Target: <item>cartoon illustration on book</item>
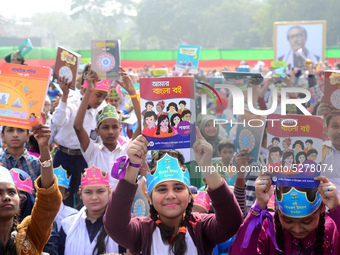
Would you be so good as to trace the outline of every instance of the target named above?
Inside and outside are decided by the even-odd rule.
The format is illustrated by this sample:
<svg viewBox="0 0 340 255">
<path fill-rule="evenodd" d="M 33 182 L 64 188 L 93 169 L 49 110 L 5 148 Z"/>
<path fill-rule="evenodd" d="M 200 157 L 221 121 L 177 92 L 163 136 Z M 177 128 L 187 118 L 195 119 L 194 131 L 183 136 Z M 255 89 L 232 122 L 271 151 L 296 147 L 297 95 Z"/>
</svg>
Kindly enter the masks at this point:
<svg viewBox="0 0 340 255">
<path fill-rule="evenodd" d="M 155 78 L 140 78 L 141 94 L 141 105 L 144 109 L 142 113 L 144 119 L 142 132 L 149 141 L 149 150 L 170 149 L 177 148 L 190 148 L 196 138 L 195 129 L 195 120 L 191 116 L 195 116 L 194 83 L 193 77 L 159 77 Z M 180 105 L 183 105 L 184 111 L 180 113 Z M 153 112 L 154 107 L 157 109 Z"/>
<path fill-rule="evenodd" d="M 190 110 L 184 107 L 186 107 L 186 102 L 183 100 L 181 100 L 178 104 L 180 108 L 177 112 L 180 114 L 183 114 L 181 113 L 185 110 Z"/>
<path fill-rule="evenodd" d="M 144 127 L 142 134 L 146 136 L 153 137 L 155 132 L 156 132 L 157 126 L 155 123 L 156 123 L 157 119 L 157 115 L 152 111 L 146 111 L 146 113 L 144 115 L 144 119 L 146 123 L 146 125 L 148 126 Z"/>
<path fill-rule="evenodd" d="M 181 114 L 177 113 L 176 113 L 172 115 L 170 121 L 172 130 L 174 131 L 174 135 L 177 135 L 178 133 L 177 129 L 178 125 L 182 120 Z"/>
<path fill-rule="evenodd" d="M 294 151 L 289 148 L 291 144 L 291 138 L 285 138 L 282 142 L 283 153 L 288 152 L 294 153 L 292 152 Z"/>
<path fill-rule="evenodd" d="M 37 67 L 4 63 L 1 71 L 0 80 L 0 125 L 3 125 L 17 127 L 28 129 L 33 126 L 39 124 L 40 115 L 43 110 L 43 107 L 52 71 L 50 68 L 42 67 Z"/>
<path fill-rule="evenodd" d="M 165 102 L 163 101 L 159 101 L 161 102 L 158 102 L 156 106 L 156 110 L 158 113 L 157 112 L 157 117 L 160 117 L 162 115 L 167 115 L 167 113 L 163 111 L 165 107 Z"/>
<path fill-rule="evenodd" d="M 171 128 L 168 116 L 166 115 L 160 115 L 158 119 L 158 123 L 156 133 L 155 131 L 154 137 L 162 138 L 163 137 L 170 137 L 174 135 L 174 133 Z"/>
<path fill-rule="evenodd" d="M 142 112 L 141 114 L 143 118 L 143 126 L 145 127 L 147 124 L 145 118 L 145 114 L 148 112 L 153 112 L 154 114 L 154 111 L 152 110 L 154 106 L 154 103 L 151 101 L 147 101 L 145 104 L 145 108 Z M 156 116 L 157 118 L 157 115 Z"/>
<path fill-rule="evenodd" d="M 190 110 L 184 110 L 181 115 L 182 116 L 182 120 L 185 121 L 190 122 L 191 118 L 191 114 L 192 115 Z"/>
<path fill-rule="evenodd" d="M 267 137 L 268 143 L 271 143 L 268 154 L 268 158 L 267 171 L 272 174 L 272 180 L 274 185 L 301 187 L 317 187 L 319 183 L 312 178 L 320 175 L 324 166 L 320 164 L 321 160 L 322 143 L 323 123 L 322 117 L 316 116 L 294 115 L 288 115 L 270 114 L 267 119 L 278 120 L 267 127 Z"/>
<path fill-rule="evenodd" d="M 176 114 L 178 110 L 177 104 L 173 102 L 172 102 L 170 103 L 169 103 L 166 109 L 167 109 L 167 113 L 170 120 L 172 116 L 175 112 Z"/>
</svg>

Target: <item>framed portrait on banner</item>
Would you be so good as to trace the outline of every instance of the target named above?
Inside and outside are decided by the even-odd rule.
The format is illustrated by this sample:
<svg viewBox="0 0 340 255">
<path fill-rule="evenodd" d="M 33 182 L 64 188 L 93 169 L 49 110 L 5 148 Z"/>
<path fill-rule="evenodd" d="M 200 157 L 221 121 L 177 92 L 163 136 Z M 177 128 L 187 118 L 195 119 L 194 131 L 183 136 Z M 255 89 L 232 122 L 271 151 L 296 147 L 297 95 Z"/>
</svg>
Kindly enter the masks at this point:
<svg viewBox="0 0 340 255">
<path fill-rule="evenodd" d="M 295 22 L 274 22 L 274 57 L 275 61 L 282 61 L 286 62 L 288 71 L 292 68 L 302 68 L 305 64 L 305 60 L 310 59 L 313 64 L 324 60 L 325 56 L 326 34 L 326 21 L 299 21 Z"/>
</svg>

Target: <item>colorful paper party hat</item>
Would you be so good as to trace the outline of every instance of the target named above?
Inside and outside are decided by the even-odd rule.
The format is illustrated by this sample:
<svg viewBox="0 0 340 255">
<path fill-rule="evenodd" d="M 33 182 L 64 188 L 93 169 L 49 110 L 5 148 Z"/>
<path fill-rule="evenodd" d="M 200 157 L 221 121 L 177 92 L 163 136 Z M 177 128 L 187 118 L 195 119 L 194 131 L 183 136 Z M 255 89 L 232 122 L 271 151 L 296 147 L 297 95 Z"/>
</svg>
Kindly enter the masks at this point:
<svg viewBox="0 0 340 255">
<path fill-rule="evenodd" d="M 190 185 L 190 179 L 189 172 L 185 167 L 185 171 L 182 171 L 178 159 L 170 156 L 170 155 L 166 153 L 162 158 L 157 161 L 157 164 L 156 169 L 153 174 L 147 173 L 147 186 L 149 194 L 152 190 L 158 183 L 166 181 L 179 181 L 185 184 L 189 189 Z"/>
<path fill-rule="evenodd" d="M 120 97 L 116 89 L 117 88 L 112 87 L 109 92 L 108 96 L 106 97 L 113 98 L 120 98 Z"/>
<path fill-rule="evenodd" d="M 109 90 L 111 81 L 109 80 L 99 80 L 101 81 L 97 82 L 95 90 L 102 90 L 108 92 Z M 87 81 L 85 81 L 84 84 L 84 88 L 87 88 Z"/>
<path fill-rule="evenodd" d="M 108 104 L 97 114 L 96 118 L 97 124 L 97 128 L 101 122 L 106 119 L 110 118 L 114 118 L 120 121 L 120 116 L 117 112 L 115 107 L 109 104 Z"/>
<path fill-rule="evenodd" d="M 307 217 L 308 216 L 315 212 L 319 207 L 322 201 L 319 192 L 317 192 L 314 201 L 310 202 L 308 201 L 307 194 L 306 192 L 300 191 L 293 187 L 286 193 L 281 194 L 281 201 L 276 198 L 277 204 L 278 202 L 279 209 L 283 214 L 290 217 L 299 218 Z"/>
<path fill-rule="evenodd" d="M 33 184 L 30 175 L 28 174 L 24 171 L 20 169 L 16 168 L 12 168 L 9 172 L 12 177 L 16 187 L 20 190 L 23 191 L 33 194 Z M 24 180 L 25 178 L 24 182 L 20 177 L 21 176 Z"/>
<path fill-rule="evenodd" d="M 109 177 L 108 173 L 102 173 L 101 169 L 96 167 L 93 165 L 89 168 L 85 169 L 85 173 L 81 178 L 81 188 L 89 186 L 109 186 Z"/>
<path fill-rule="evenodd" d="M 205 212 L 209 212 L 210 208 L 210 198 L 206 191 L 199 191 L 197 195 L 194 198 L 194 202 L 193 204 L 204 208 L 207 211 Z"/>
<path fill-rule="evenodd" d="M 58 186 L 62 186 L 66 188 L 67 189 L 69 188 L 70 180 L 71 180 L 71 176 L 69 177 L 67 177 L 67 171 L 61 166 L 57 167 L 59 168 L 54 168 L 54 173 L 56 176 L 58 180 Z"/>
</svg>

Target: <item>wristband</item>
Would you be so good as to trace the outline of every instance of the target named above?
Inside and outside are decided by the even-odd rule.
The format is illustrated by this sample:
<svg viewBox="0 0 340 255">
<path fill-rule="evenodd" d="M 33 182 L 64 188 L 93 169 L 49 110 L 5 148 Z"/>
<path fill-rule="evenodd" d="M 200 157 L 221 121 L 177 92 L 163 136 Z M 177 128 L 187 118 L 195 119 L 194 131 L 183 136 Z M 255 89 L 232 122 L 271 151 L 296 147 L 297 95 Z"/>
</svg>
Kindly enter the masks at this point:
<svg viewBox="0 0 340 255">
<path fill-rule="evenodd" d="M 143 165 L 141 163 L 140 165 L 131 163 L 127 155 L 125 155 L 116 159 L 116 160 L 113 165 L 111 172 L 111 176 L 119 180 L 123 179 L 125 175 L 127 166 L 130 165 L 133 167 L 139 168 Z M 123 166 L 120 165 L 123 164 Z"/>
<path fill-rule="evenodd" d="M 140 94 L 139 93 L 134 95 L 129 95 L 130 98 L 135 98 L 139 99 L 140 98 Z"/>
<path fill-rule="evenodd" d="M 144 163 L 139 164 L 135 164 L 129 161 L 129 165 L 136 168 L 141 168 L 143 164 Z"/>
</svg>

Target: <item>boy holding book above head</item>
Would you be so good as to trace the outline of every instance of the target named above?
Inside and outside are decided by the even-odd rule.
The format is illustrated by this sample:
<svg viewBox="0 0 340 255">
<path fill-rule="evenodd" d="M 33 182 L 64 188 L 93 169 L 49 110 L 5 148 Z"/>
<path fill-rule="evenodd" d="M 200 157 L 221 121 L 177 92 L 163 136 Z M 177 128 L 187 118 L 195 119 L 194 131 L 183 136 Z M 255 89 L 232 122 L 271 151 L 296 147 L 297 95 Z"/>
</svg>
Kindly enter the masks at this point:
<svg viewBox="0 0 340 255">
<path fill-rule="evenodd" d="M 78 193 L 79 189 L 81 173 L 87 168 L 87 164 L 81 153 L 79 141 L 73 128 L 73 125 L 76 114 L 83 99 L 77 98 L 72 99 L 68 97 L 70 90 L 70 84 L 67 79 L 59 78 L 58 82 L 63 92 L 62 98 L 52 117 L 50 125 L 52 130 L 57 130 L 53 140 L 59 145 L 53 163 L 54 168 L 61 166 L 66 170 L 68 175 L 72 175 L 69 191 L 70 191 L 70 196 L 64 201 L 67 206 L 75 207 L 76 203 L 79 199 Z M 97 109 L 104 100 L 108 93 L 109 88 L 109 84 L 102 82 L 91 95 L 84 117 L 84 128 L 88 137 L 96 138 L 95 134 Z M 83 89 L 86 93 L 86 88 Z"/>
<path fill-rule="evenodd" d="M 121 156 L 126 154 L 126 151 L 130 141 L 122 146 L 119 144 L 118 139 L 121 131 L 120 116 L 117 112 L 115 107 L 109 104 L 102 109 L 96 117 L 97 123 L 96 133 L 101 137 L 101 144 L 93 143 L 88 136 L 84 127 L 84 119 L 86 111 L 90 102 L 91 97 L 96 88 L 96 84 L 98 77 L 94 71 L 90 71 L 87 77 L 87 87 L 73 125 L 81 146 L 81 151 L 86 161 L 89 166 L 94 165 L 106 172 L 110 172 L 116 159 Z M 116 80 L 122 87 L 128 91 L 133 103 L 136 114 L 137 113 L 139 126 L 140 124 L 140 107 L 138 99 L 138 96 L 130 78 L 127 74 L 124 69 L 120 67 L 121 72 L 120 73 L 123 82 Z M 113 178 L 110 173 L 110 182 L 111 187 L 115 187 L 118 180 Z M 132 138 L 133 139 L 140 134 L 140 127 L 138 127 Z"/>
</svg>

